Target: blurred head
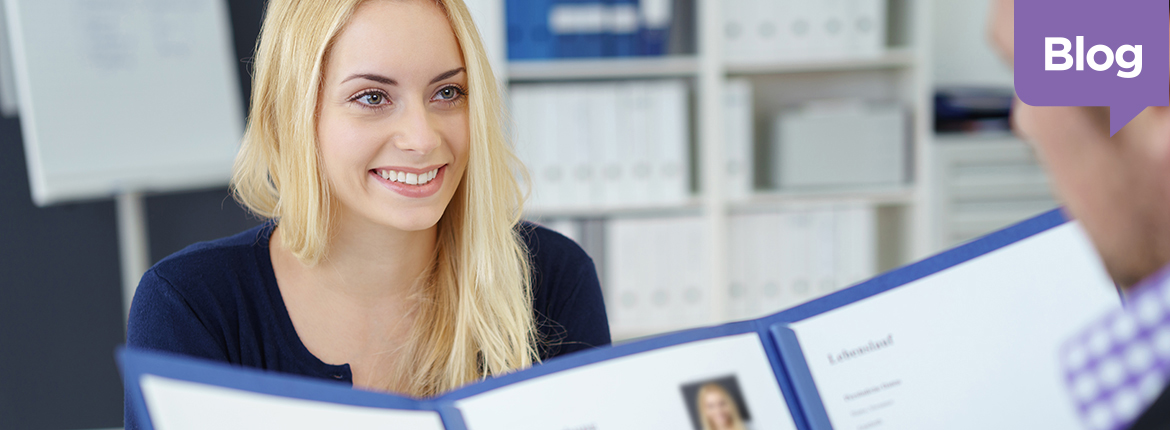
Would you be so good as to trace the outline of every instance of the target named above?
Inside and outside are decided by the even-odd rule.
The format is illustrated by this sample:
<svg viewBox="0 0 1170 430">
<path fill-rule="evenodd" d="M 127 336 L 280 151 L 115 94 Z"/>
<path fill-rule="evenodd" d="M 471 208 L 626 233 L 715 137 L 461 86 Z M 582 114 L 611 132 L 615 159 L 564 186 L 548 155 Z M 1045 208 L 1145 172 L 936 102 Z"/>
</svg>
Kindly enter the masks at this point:
<svg viewBox="0 0 1170 430">
<path fill-rule="evenodd" d="M 696 403 L 698 408 L 703 430 L 743 430 L 743 423 L 738 406 L 730 395 L 721 385 L 714 383 L 707 383 L 700 388 L 697 395 Z"/>
<path fill-rule="evenodd" d="M 1128 288 L 1170 262 L 1170 110 L 1165 107 L 1149 107 L 1110 139 L 1107 108 L 1059 107 L 1031 107 L 1017 101 L 1014 116 L 1017 128 L 1026 139 L 1033 143 L 1053 182 L 1057 193 L 1071 215 L 1080 221 L 1094 243 L 1109 273 L 1120 286 Z"/>
<path fill-rule="evenodd" d="M 1109 136 L 1108 107 L 1039 107 L 1029 106 L 1017 100 L 1013 110 L 1013 119 L 1017 133 L 1033 144 L 1052 181 L 1057 194 L 1073 217 L 1080 221 L 1094 243 L 1110 275 L 1123 288 L 1131 286 L 1170 262 L 1170 107 L 1149 107 L 1113 137 Z M 989 26 L 991 42 L 1010 64 L 1013 54 L 1013 0 L 995 0 Z"/>
<path fill-rule="evenodd" d="M 408 231 L 436 228 L 436 251 L 415 319 L 415 328 L 400 366 L 392 366 L 387 389 L 419 396 L 434 395 L 489 375 L 526 367 L 536 359 L 527 252 L 515 228 L 520 219 L 522 196 L 515 175 L 524 171 L 511 150 L 502 127 L 503 105 L 480 38 L 463 0 L 269 0 L 256 52 L 250 115 L 231 184 L 238 200 L 256 214 L 276 221 L 280 243 L 310 267 L 326 256 L 330 238 L 340 221 Z"/>
</svg>

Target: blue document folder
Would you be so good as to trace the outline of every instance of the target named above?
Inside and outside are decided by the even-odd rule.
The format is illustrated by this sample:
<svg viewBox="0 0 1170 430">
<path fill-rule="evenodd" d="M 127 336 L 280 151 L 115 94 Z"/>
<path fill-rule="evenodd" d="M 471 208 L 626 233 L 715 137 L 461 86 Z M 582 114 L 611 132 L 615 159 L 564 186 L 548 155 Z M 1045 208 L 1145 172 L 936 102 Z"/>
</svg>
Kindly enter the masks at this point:
<svg viewBox="0 0 1170 430">
<path fill-rule="evenodd" d="M 902 428 L 1036 428 L 1036 423 L 1077 423 L 1073 402 L 1062 394 L 1059 378 L 1047 378 L 1059 368 L 1055 350 L 1045 356 L 1046 345 L 1058 343 L 1081 322 L 1120 303 L 1084 235 L 1056 209 L 956 248 L 788 310 L 757 319 L 683 331 L 552 359 L 526 370 L 490 378 L 436 398 L 422 400 L 352 389 L 348 385 L 127 348 L 118 351 L 129 399 L 142 423 L 228 428 L 239 420 L 291 419 L 288 414 L 306 414 L 295 423 L 323 420 L 361 429 L 359 422 L 382 428 L 508 429 L 529 428 L 702 428 L 700 421 L 715 419 L 711 403 L 721 398 L 732 404 L 733 416 L 757 429 Z"/>
<path fill-rule="evenodd" d="M 548 26 L 548 17 L 553 0 L 529 0 L 527 1 L 505 1 L 505 9 L 507 32 L 507 55 L 509 60 L 538 60 L 554 58 L 556 51 L 556 41 Z"/>
</svg>

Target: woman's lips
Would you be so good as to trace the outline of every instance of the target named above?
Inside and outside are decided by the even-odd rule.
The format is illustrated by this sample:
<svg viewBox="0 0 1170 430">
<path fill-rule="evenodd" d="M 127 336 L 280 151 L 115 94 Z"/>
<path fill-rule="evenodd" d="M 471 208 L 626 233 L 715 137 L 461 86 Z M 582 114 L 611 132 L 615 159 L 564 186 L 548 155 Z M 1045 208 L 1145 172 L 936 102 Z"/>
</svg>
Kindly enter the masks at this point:
<svg viewBox="0 0 1170 430">
<path fill-rule="evenodd" d="M 446 164 L 436 168 L 425 170 L 409 168 L 381 168 L 369 170 L 368 174 L 385 187 L 401 195 L 411 198 L 424 198 L 433 195 L 441 188 L 446 169 Z"/>
</svg>

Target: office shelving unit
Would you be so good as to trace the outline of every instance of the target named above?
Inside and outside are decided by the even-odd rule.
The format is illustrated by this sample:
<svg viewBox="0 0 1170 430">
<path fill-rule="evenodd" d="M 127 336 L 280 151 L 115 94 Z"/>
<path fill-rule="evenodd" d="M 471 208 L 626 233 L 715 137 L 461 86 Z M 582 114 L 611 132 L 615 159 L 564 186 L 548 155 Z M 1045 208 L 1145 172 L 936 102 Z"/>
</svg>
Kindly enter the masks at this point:
<svg viewBox="0 0 1170 430">
<path fill-rule="evenodd" d="M 921 257 L 933 250 L 930 176 L 932 106 L 928 42 L 930 0 L 889 0 L 886 51 L 874 57 L 787 61 L 726 61 L 723 54 L 723 13 L 720 0 L 695 0 L 697 54 L 686 56 L 525 61 L 508 62 L 506 74 L 508 83 L 683 78 L 692 84 L 692 173 L 696 176 L 694 197 L 676 205 L 641 207 L 591 208 L 564 210 L 530 210 L 525 216 L 541 220 L 587 220 L 681 215 L 702 216 L 707 241 L 706 260 L 710 266 L 708 319 L 666 329 L 678 329 L 727 321 L 730 277 L 729 226 L 732 214 L 778 211 L 795 204 L 834 202 L 861 202 L 876 208 L 878 226 L 896 234 L 878 233 L 879 270 L 885 270 Z M 747 78 L 753 83 L 753 105 L 756 133 L 754 154 L 760 154 L 767 126 L 778 111 L 812 100 L 847 97 L 898 103 L 908 111 L 908 172 L 905 184 L 893 187 L 799 191 L 761 189 L 764 181 L 757 171 L 755 192 L 744 199 L 732 199 L 726 194 L 723 177 L 726 155 L 723 118 L 725 83 L 728 78 Z M 615 339 L 629 339 L 654 332 L 614 332 Z"/>
<path fill-rule="evenodd" d="M 508 66 L 508 79 L 512 82 L 541 82 L 565 80 L 661 78 L 683 78 L 694 77 L 698 71 L 699 58 L 694 56 L 671 56 L 669 57 L 636 57 L 593 59 L 563 59 L 559 60 L 510 62 Z"/>
</svg>

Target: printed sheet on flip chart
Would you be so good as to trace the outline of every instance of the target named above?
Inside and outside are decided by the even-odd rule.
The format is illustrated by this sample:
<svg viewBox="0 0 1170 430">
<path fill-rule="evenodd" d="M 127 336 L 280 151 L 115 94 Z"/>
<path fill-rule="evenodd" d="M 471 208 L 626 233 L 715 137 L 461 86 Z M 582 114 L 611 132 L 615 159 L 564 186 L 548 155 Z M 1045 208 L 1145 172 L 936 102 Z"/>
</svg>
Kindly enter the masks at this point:
<svg viewBox="0 0 1170 430">
<path fill-rule="evenodd" d="M 694 429 L 686 403 L 694 400 L 684 397 L 685 388 L 701 382 L 734 377 L 745 403 L 742 407 L 750 412 L 752 429 L 796 429 L 758 334 L 748 333 L 687 343 L 587 365 L 502 387 L 479 395 L 456 401 L 467 427 L 476 430 L 576 429 L 590 428 L 612 430 L 665 428 L 674 429 Z"/>
<path fill-rule="evenodd" d="M 218 0 L 5 0 L 24 139 L 34 202 L 44 205 L 68 200 L 105 197 L 121 191 L 159 191 L 226 184 L 243 130 L 242 102 L 225 1 Z"/>
<path fill-rule="evenodd" d="M 143 375 L 141 385 L 154 428 L 170 430 L 191 430 L 214 429 L 224 430 L 269 428 L 290 430 L 335 428 L 360 429 L 442 430 L 444 427 L 437 412 L 373 408 L 283 397 L 149 375 Z"/>
<path fill-rule="evenodd" d="M 1079 329 L 1086 315 L 1095 315 L 1119 306 L 1117 295 L 1079 224 L 1068 223 L 914 282 L 791 325 L 833 427 L 845 430 L 872 429 L 992 429 L 1080 428 L 1080 423 L 1060 373 L 1058 345 Z"/>
</svg>

